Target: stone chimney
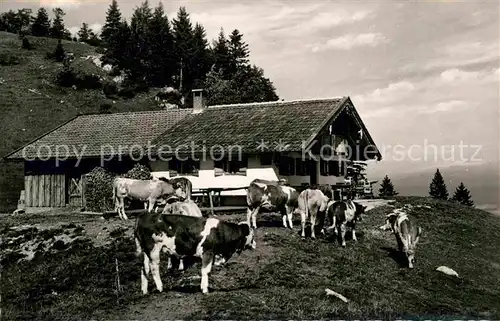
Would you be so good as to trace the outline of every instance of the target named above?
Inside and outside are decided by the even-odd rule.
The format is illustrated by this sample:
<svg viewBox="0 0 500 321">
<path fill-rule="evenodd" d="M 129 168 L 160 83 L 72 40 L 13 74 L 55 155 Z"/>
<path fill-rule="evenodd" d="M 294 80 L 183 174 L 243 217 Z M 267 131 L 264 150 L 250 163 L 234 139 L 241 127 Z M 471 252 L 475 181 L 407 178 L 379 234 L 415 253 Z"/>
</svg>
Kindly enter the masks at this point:
<svg viewBox="0 0 500 321">
<path fill-rule="evenodd" d="M 205 91 L 202 89 L 194 89 L 192 90 L 193 94 L 193 114 L 201 113 L 207 108 L 206 105 L 206 100 L 205 95 L 204 97 Z"/>
</svg>

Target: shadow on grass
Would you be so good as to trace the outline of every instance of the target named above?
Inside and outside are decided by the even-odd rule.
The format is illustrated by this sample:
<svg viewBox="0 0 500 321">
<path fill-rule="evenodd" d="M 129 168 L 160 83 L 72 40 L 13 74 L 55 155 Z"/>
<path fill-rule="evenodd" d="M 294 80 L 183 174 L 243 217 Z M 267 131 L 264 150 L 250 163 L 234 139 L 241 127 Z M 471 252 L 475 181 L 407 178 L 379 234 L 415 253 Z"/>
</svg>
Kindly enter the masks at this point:
<svg viewBox="0 0 500 321">
<path fill-rule="evenodd" d="M 388 256 L 392 259 L 398 264 L 400 268 L 407 268 L 408 266 L 408 261 L 405 255 L 401 252 L 394 248 L 386 247 L 382 247 L 379 249 L 381 249 L 388 252 Z"/>
</svg>

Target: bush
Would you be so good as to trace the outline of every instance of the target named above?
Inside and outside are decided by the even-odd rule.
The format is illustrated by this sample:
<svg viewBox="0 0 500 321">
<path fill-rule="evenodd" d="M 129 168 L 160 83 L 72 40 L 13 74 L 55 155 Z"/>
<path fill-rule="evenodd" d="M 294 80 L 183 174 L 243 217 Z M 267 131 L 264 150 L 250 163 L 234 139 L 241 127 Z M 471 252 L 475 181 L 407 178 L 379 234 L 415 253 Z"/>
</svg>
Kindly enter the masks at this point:
<svg viewBox="0 0 500 321">
<path fill-rule="evenodd" d="M 99 113 L 106 114 L 107 114 L 111 113 L 112 105 L 108 103 L 103 103 L 100 105 L 99 112 Z"/>
<path fill-rule="evenodd" d="M 53 60 L 58 61 L 56 62 L 61 62 L 64 60 L 65 56 L 65 51 L 63 47 L 60 39 L 59 39 L 55 49 L 53 52 L 47 52 L 46 55 L 46 59 Z"/>
<path fill-rule="evenodd" d="M 23 37 L 22 40 L 22 48 L 28 50 L 34 49 L 32 45 L 30 44 L 29 40 L 25 37 Z"/>
<path fill-rule="evenodd" d="M 20 60 L 17 56 L 7 51 L 2 51 L 4 52 L 0 52 L 0 65 L 5 66 L 9 66 L 16 65 L 20 64 L 21 61 Z"/>
<path fill-rule="evenodd" d="M 113 193 L 112 188 L 112 183 L 115 176 L 101 167 L 95 167 L 91 172 L 87 174 L 86 202 L 88 210 L 92 211 L 101 212 L 114 209 L 114 200 L 112 200 Z"/>
<path fill-rule="evenodd" d="M 55 83 L 63 87 L 70 87 L 75 86 L 80 89 L 100 89 L 102 85 L 100 79 L 97 75 L 90 74 L 92 75 L 75 72 L 73 68 L 63 67 L 56 75 Z"/>
<path fill-rule="evenodd" d="M 139 164 L 135 164 L 133 168 L 128 171 L 124 176 L 125 177 L 134 179 L 138 179 L 145 180 L 152 179 L 151 171 L 150 170 L 147 166 Z"/>
<path fill-rule="evenodd" d="M 108 82 L 103 83 L 102 88 L 103 92 L 107 98 L 116 98 L 118 94 L 118 88 L 116 84 L 108 81 Z"/>
</svg>

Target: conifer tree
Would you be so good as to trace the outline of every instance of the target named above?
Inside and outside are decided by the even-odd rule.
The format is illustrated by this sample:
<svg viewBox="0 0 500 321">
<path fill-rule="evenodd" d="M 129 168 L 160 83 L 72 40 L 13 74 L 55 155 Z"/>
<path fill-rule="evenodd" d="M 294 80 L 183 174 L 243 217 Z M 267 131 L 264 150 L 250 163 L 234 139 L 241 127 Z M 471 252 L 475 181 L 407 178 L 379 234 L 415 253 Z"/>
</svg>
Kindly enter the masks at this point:
<svg viewBox="0 0 500 321">
<path fill-rule="evenodd" d="M 32 35 L 38 37 L 45 37 L 49 36 L 50 30 L 50 20 L 47 12 L 45 8 L 41 7 L 38 11 L 31 28 L 32 32 Z"/>
<path fill-rule="evenodd" d="M 176 18 L 172 20 L 173 30 L 175 61 L 178 73 L 180 76 L 182 68 L 182 82 L 179 75 L 177 78 L 177 85 L 184 97 L 189 93 L 192 80 L 187 72 L 193 69 L 189 66 L 192 56 L 193 29 L 188 12 L 186 11 L 185 7 L 180 7 Z"/>
<path fill-rule="evenodd" d="M 457 187 L 451 200 L 459 202 L 461 204 L 468 206 L 472 206 L 475 204 L 474 203 L 471 197 L 470 192 L 465 186 L 462 181 L 458 187 Z"/>
<path fill-rule="evenodd" d="M 88 28 L 88 24 L 84 22 L 83 24 L 82 22 L 82 26 L 80 29 L 77 34 L 80 42 L 88 42 L 90 38 L 90 34 L 92 31 L 92 30 Z"/>
<path fill-rule="evenodd" d="M 161 87 L 172 84 L 172 77 L 175 71 L 174 65 L 173 48 L 173 40 L 171 32 L 170 25 L 168 18 L 165 14 L 161 1 L 155 9 L 149 24 L 148 35 L 151 51 L 151 57 L 152 61 L 149 73 L 151 83 L 156 87 Z"/>
<path fill-rule="evenodd" d="M 448 198 L 448 194 L 446 185 L 442 176 L 438 168 L 430 184 L 429 189 L 429 195 L 434 198 L 437 199 L 447 200 Z"/>
<path fill-rule="evenodd" d="M 217 40 L 215 40 L 213 44 L 212 55 L 212 59 L 215 72 L 219 72 L 222 74 L 222 78 L 226 80 L 230 79 L 230 70 L 231 58 L 229 46 L 229 42 L 225 35 L 224 30 L 221 28 L 220 32 L 219 32 Z"/>
<path fill-rule="evenodd" d="M 197 23 L 195 26 L 193 33 L 192 48 L 192 58 L 189 65 L 190 70 L 188 72 L 189 77 L 192 78 L 192 84 L 196 87 L 200 87 L 203 83 L 210 68 L 210 61 L 209 54 L 208 41 L 206 38 L 206 32 L 203 26 Z"/>
<path fill-rule="evenodd" d="M 390 197 L 398 195 L 399 193 L 396 192 L 393 184 L 387 174 L 382 180 L 381 187 L 379 190 L 379 196 L 384 197 Z"/>
<path fill-rule="evenodd" d="M 148 38 L 149 34 L 149 30 L 148 30 L 152 17 L 152 12 L 148 1 L 146 0 L 140 6 L 136 8 L 132 16 L 130 26 L 130 41 L 129 46 L 130 52 L 128 58 L 130 63 L 129 66 L 130 78 L 134 80 L 139 80 L 142 82 L 147 82 L 147 75 L 150 70 L 152 70 L 152 64 L 150 42 Z"/>
<path fill-rule="evenodd" d="M 234 74 L 239 66 L 248 64 L 249 51 L 248 46 L 242 39 L 243 35 L 239 32 L 240 31 L 236 29 L 230 34 L 228 43 L 229 47 L 230 64 L 229 69 L 230 74 Z"/>
<path fill-rule="evenodd" d="M 106 20 L 101 32 L 101 40 L 105 43 L 107 47 L 112 46 L 116 41 L 115 37 L 117 33 L 119 33 L 122 27 L 122 20 L 121 13 L 116 0 L 112 0 L 112 2 L 106 13 Z"/>
<path fill-rule="evenodd" d="M 69 31 L 65 28 L 63 17 L 64 17 L 65 13 L 61 8 L 54 8 L 53 11 L 55 17 L 53 21 L 52 27 L 50 29 L 50 35 L 52 38 L 61 39 L 71 39 Z"/>
</svg>

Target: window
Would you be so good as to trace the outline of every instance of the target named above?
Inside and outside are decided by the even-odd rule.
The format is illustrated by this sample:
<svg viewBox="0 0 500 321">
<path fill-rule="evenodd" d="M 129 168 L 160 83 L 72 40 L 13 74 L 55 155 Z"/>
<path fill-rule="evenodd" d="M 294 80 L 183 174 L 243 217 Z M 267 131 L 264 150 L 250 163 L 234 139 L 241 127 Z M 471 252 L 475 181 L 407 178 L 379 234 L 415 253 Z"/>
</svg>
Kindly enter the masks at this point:
<svg viewBox="0 0 500 321">
<path fill-rule="evenodd" d="M 169 166 L 170 176 L 173 177 L 179 175 L 187 175 L 198 176 L 200 168 L 200 161 L 198 160 L 189 159 L 181 161 L 175 158 L 169 161 Z"/>
<path fill-rule="evenodd" d="M 279 174 L 283 176 L 291 176 L 295 175 L 296 164 L 295 163 L 295 159 L 286 156 L 282 156 L 281 158 L 280 156 L 279 167 Z"/>
<path fill-rule="evenodd" d="M 295 175 L 302 176 L 306 176 L 310 175 L 310 171 L 311 161 L 307 160 L 304 160 L 300 158 L 296 158 L 295 160 L 296 166 L 296 171 Z"/>
<path fill-rule="evenodd" d="M 228 175 L 246 175 L 248 164 L 248 156 L 242 156 L 240 161 L 239 156 L 235 156 L 230 158 L 225 156 L 223 159 L 214 161 L 215 176 Z"/>
<path fill-rule="evenodd" d="M 273 154 L 271 153 L 262 153 L 264 154 L 260 154 L 260 161 L 261 165 L 266 166 L 272 165 L 273 158 Z"/>
<path fill-rule="evenodd" d="M 345 169 L 346 171 L 345 162 L 343 161 L 334 160 L 332 161 L 328 161 L 320 160 L 320 175 L 325 176 L 334 176 L 341 177 L 345 176 Z"/>
</svg>

